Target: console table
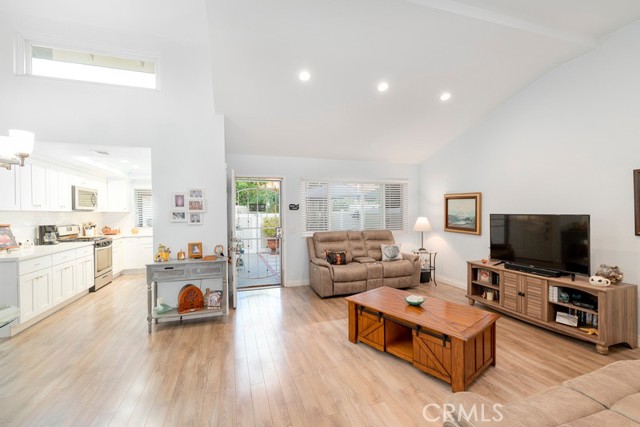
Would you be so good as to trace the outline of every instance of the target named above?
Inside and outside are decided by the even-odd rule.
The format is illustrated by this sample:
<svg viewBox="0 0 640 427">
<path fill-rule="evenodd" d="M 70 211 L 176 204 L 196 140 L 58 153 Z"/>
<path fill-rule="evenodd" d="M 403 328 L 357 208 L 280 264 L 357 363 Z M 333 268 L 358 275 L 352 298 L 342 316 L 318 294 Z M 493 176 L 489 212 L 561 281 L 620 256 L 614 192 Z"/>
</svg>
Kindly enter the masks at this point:
<svg viewBox="0 0 640 427">
<path fill-rule="evenodd" d="M 157 325 L 159 319 L 180 320 L 190 318 L 199 318 L 219 316 L 224 316 L 225 322 L 228 311 L 228 289 L 226 269 L 227 263 L 226 258 L 222 257 L 215 260 L 174 260 L 166 262 L 155 262 L 147 265 L 146 270 L 148 313 L 147 317 L 148 325 L 148 332 L 151 333 L 153 319 Z M 220 309 L 214 310 L 207 309 L 186 313 L 178 313 L 176 307 L 167 312 L 159 313 L 155 310 L 157 303 L 158 286 L 169 283 L 177 283 L 192 284 L 201 288 L 205 287 L 222 291 L 222 303 Z M 221 286 L 216 287 L 209 283 L 211 279 L 220 279 Z"/>
<path fill-rule="evenodd" d="M 586 277 L 578 276 L 573 281 L 569 278 L 549 278 L 507 269 L 502 265 L 495 265 L 478 261 L 469 261 L 467 273 L 467 298 L 472 305 L 477 301 L 487 306 L 521 320 L 573 337 L 593 343 L 598 353 L 607 354 L 609 346 L 624 343 L 633 348 L 637 348 L 637 285 L 621 283 L 605 287 L 591 285 Z M 557 322 L 563 315 L 575 316 L 579 323 L 575 326 Z M 579 298 L 590 301 L 586 304 L 580 301 L 564 301 L 557 296 L 562 293 L 573 300 Z M 493 300 L 485 297 L 490 289 Z"/>
</svg>

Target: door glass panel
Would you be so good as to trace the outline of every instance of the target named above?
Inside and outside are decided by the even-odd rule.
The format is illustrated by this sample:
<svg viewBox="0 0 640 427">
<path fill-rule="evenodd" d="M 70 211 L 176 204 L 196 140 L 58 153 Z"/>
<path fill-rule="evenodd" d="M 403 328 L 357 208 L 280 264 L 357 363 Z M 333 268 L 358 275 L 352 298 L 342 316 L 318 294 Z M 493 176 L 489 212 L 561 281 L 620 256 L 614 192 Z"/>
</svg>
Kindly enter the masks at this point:
<svg viewBox="0 0 640 427">
<path fill-rule="evenodd" d="M 280 196 L 281 180 L 258 180 L 246 178 L 237 178 L 236 183 L 236 228 L 238 240 L 238 247 L 236 264 L 238 280 L 238 289 L 259 286 L 281 286 L 281 280 L 282 228 L 280 206 Z"/>
</svg>

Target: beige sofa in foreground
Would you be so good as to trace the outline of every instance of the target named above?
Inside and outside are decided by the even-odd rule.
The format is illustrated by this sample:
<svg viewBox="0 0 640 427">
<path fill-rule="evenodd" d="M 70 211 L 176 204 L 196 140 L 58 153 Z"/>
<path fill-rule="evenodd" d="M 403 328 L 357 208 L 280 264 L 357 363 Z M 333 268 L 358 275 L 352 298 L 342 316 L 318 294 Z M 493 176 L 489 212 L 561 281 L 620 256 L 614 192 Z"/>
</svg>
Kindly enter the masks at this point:
<svg viewBox="0 0 640 427">
<path fill-rule="evenodd" d="M 452 395 L 447 402 L 447 420 L 444 427 L 478 427 L 482 426 L 527 427 L 640 427 L 640 359 L 616 362 L 579 377 L 566 381 L 560 386 L 552 387 L 519 402 L 494 407 L 494 402 L 474 393 L 462 392 Z"/>
<path fill-rule="evenodd" d="M 388 286 L 396 288 L 418 287 L 420 278 L 420 262 L 419 257 L 413 254 L 402 253 L 402 260 L 382 262 L 381 244 L 388 245 L 396 244 L 392 232 L 385 230 L 364 231 L 315 232 L 313 236 L 307 238 L 307 246 L 310 260 L 309 267 L 309 273 L 310 285 L 319 296 L 324 297 L 357 293 L 382 286 Z M 333 251 L 346 251 L 348 264 L 344 265 L 331 265 L 326 261 L 326 250 Z"/>
</svg>

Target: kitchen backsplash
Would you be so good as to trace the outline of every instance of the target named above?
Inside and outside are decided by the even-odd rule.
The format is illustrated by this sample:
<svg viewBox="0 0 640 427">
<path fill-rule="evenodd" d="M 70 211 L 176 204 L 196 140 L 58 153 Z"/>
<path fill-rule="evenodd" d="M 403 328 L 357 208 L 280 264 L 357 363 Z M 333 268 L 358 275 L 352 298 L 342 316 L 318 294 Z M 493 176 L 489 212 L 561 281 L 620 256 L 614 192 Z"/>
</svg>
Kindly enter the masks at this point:
<svg viewBox="0 0 640 427">
<path fill-rule="evenodd" d="M 10 211 L 0 212 L 0 224 L 7 224 L 11 225 L 11 229 L 18 242 L 24 242 L 27 240 L 33 242 L 36 236 L 36 228 L 40 225 L 55 224 L 53 225 L 81 224 L 91 222 L 96 223 L 98 233 L 105 225 L 114 228 L 120 228 L 123 233 L 129 233 L 135 222 L 134 213 L 110 213 L 88 212 L 72 211 L 74 212 L 32 212 L 24 211 L 16 212 Z"/>
</svg>

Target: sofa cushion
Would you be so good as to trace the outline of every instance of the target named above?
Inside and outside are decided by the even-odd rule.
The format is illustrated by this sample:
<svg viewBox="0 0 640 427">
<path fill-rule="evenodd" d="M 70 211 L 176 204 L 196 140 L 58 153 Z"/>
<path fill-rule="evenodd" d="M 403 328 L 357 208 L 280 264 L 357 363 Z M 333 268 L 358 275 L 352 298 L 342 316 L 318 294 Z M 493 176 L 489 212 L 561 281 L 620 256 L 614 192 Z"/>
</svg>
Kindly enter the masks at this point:
<svg viewBox="0 0 640 427">
<path fill-rule="evenodd" d="M 334 290 L 333 294 L 336 295 L 355 294 L 353 293 L 365 292 L 367 284 L 366 280 L 361 281 L 349 282 L 339 283 L 341 282 L 336 282 L 333 284 Z"/>
<path fill-rule="evenodd" d="M 639 424 L 611 410 L 604 410 L 589 416 L 574 420 L 570 422 L 561 425 L 560 427 L 609 427 L 607 426 L 616 427 L 639 427 Z"/>
<path fill-rule="evenodd" d="M 481 426 L 498 426 L 511 427 L 515 426 L 530 427 L 553 427 L 603 411 L 606 408 L 578 392 L 559 386 L 555 386 L 515 403 L 494 406 L 493 402 L 473 393 L 466 392 L 462 393 L 456 393 L 448 399 L 447 403 L 452 405 L 454 412 L 451 417 L 457 421 L 460 426 L 470 427 Z M 463 414 L 473 414 L 477 417 L 483 407 L 486 415 L 491 421 L 475 419 L 463 419 Z M 475 406 L 476 412 L 472 411 Z"/>
<path fill-rule="evenodd" d="M 362 234 L 367 252 L 369 257 L 371 257 L 380 262 L 382 259 L 381 245 L 391 245 L 395 244 L 395 240 L 391 231 L 385 230 L 370 230 L 368 231 L 363 231 Z"/>
<path fill-rule="evenodd" d="M 327 250 L 326 253 L 326 259 L 329 264 L 336 265 L 345 265 L 348 263 L 347 258 L 347 252 L 349 251 L 333 251 Z"/>
<path fill-rule="evenodd" d="M 345 265 L 331 265 L 332 274 L 333 282 L 350 282 L 363 280 L 366 281 L 367 279 L 367 269 L 365 265 L 356 263 L 352 263 Z"/>
<path fill-rule="evenodd" d="M 326 251 L 342 251 L 349 252 L 350 250 L 349 243 L 346 232 L 315 232 L 313 237 L 315 252 L 317 258 L 326 259 Z M 351 262 L 351 254 L 347 253 L 347 262 Z"/>
<path fill-rule="evenodd" d="M 627 360 L 613 363 L 590 373 L 568 380 L 563 383 L 564 386 L 577 391 L 593 399 L 608 408 L 610 408 L 618 401 L 628 396 L 640 392 L 640 360 Z"/>
<path fill-rule="evenodd" d="M 382 257 L 381 262 L 387 262 L 394 261 L 403 259 L 402 255 L 400 251 L 400 245 L 389 245 L 381 244 L 381 251 Z"/>
<path fill-rule="evenodd" d="M 636 423 L 640 423 L 640 393 L 635 393 L 624 398 L 616 402 L 611 408 L 611 410 L 620 414 L 636 422 Z"/>
<path fill-rule="evenodd" d="M 361 231 L 348 231 L 346 232 L 349 244 L 350 250 L 354 258 L 357 257 L 367 257 L 368 255 L 364 240 Z"/>
<path fill-rule="evenodd" d="M 390 278 L 407 276 L 411 276 L 413 272 L 413 264 L 411 261 L 400 259 L 401 260 L 390 262 L 382 262 L 383 270 L 383 274 L 384 278 Z"/>
</svg>

